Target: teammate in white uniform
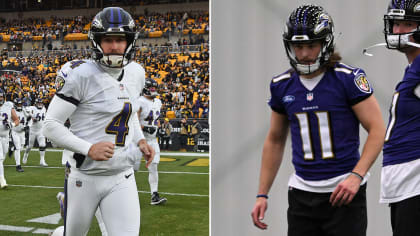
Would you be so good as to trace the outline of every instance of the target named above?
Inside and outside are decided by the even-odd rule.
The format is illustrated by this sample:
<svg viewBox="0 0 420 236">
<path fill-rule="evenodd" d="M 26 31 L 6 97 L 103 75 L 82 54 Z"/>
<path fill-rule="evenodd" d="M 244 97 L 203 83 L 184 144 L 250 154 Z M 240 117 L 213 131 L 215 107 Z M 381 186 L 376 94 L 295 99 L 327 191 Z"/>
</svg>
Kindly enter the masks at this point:
<svg viewBox="0 0 420 236">
<path fill-rule="evenodd" d="M 15 127 L 19 124 L 19 120 L 14 108 L 12 102 L 5 102 L 5 96 L 2 90 L 0 93 L 0 122 L 1 120 L 0 129 L 0 144 L 1 142 L 0 149 L 0 188 L 5 188 L 8 186 L 4 176 L 4 169 L 3 162 L 7 153 L 9 145 L 9 132 L 11 127 Z"/>
<path fill-rule="evenodd" d="M 148 144 L 153 147 L 155 151 L 155 155 L 152 162 L 148 167 L 149 175 L 148 179 L 151 191 L 151 205 L 157 205 L 165 203 L 168 200 L 159 196 L 158 191 L 158 172 L 157 167 L 160 161 L 160 149 L 157 141 L 156 134 L 157 134 L 159 118 L 162 104 L 160 99 L 155 97 L 158 95 L 157 90 L 158 85 L 156 81 L 147 77 L 143 91 L 143 95 L 139 99 L 139 105 L 140 107 L 138 113 L 141 127 Z M 135 169 L 139 170 L 140 162 L 139 160 L 138 165 L 136 163 Z"/>
<path fill-rule="evenodd" d="M 12 133 L 11 133 L 13 141 L 14 147 L 15 145 L 14 156 L 16 164 L 16 170 L 19 172 L 23 172 L 20 161 L 21 157 L 21 151 L 25 143 L 25 131 L 24 129 L 31 117 L 31 112 L 28 108 L 28 107 L 23 108 L 23 104 L 21 99 L 19 97 L 15 102 L 16 115 L 18 116 L 19 121 L 19 125 L 15 127 L 12 128 Z"/>
<path fill-rule="evenodd" d="M 32 109 L 31 114 L 33 123 L 30 130 L 28 147 L 26 148 L 22 162 L 26 165 L 28 159 L 31 148 L 33 148 L 35 141 L 36 139 L 37 141 L 39 146 L 40 160 L 40 165 L 45 167 L 48 166 L 45 160 L 46 139 L 42 132 L 42 129 L 44 125 L 44 122 L 46 114 L 46 110 L 43 104 L 42 99 L 36 97 L 35 102 L 35 109 Z"/>
<path fill-rule="evenodd" d="M 143 151 L 149 166 L 155 151 L 148 145 L 138 124 L 138 118 L 136 112 L 138 108 L 137 99 L 144 86 L 145 70 L 138 64 L 131 61 L 137 36 L 133 19 L 126 11 L 117 7 L 110 7 L 104 9 L 95 16 L 89 34 L 94 49 L 93 60 L 72 61 L 65 64 L 57 74 L 56 85 L 57 91 L 49 106 L 43 133 L 55 144 L 76 153 L 68 161 L 68 167 L 66 171 L 65 194 L 65 235 L 78 236 L 86 235 L 96 210 L 99 206 L 109 236 L 130 236 L 139 235 L 140 223 L 140 206 L 133 168 L 135 160 L 140 158 Z M 71 125 L 70 130 L 65 127 L 64 122 L 69 118 Z"/>
</svg>

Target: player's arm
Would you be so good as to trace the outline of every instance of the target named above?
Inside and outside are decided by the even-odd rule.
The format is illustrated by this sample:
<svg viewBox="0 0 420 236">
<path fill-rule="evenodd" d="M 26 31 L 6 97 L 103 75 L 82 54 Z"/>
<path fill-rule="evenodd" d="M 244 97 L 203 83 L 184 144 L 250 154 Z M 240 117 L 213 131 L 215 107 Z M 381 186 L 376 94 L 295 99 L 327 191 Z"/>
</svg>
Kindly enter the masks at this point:
<svg viewBox="0 0 420 236">
<path fill-rule="evenodd" d="M 77 108 L 76 105 L 57 96 L 54 96 L 49 106 L 49 108 L 46 114 L 45 124 L 43 130 L 43 134 L 53 142 L 59 146 L 77 153 L 88 156 L 94 160 L 107 160 L 112 157 L 113 154 L 114 144 L 110 142 L 101 142 L 93 144 L 76 136 L 68 129 L 64 125 L 65 122 Z"/>
<path fill-rule="evenodd" d="M 138 122 L 139 121 L 142 119 L 140 118 L 141 116 L 142 108 L 140 107 L 137 113 Z M 140 126 L 143 131 L 144 127 L 144 126 L 139 122 Z"/>
<path fill-rule="evenodd" d="M 11 114 L 12 122 L 14 123 L 11 123 L 15 125 L 13 126 L 18 126 L 19 124 L 19 117 L 18 117 L 14 108 L 11 109 Z"/>
<path fill-rule="evenodd" d="M 349 204 L 353 199 L 360 187 L 362 180 L 357 174 L 364 178 L 368 171 L 375 161 L 383 146 L 385 133 L 385 128 L 381 113 L 380 108 L 374 96 L 373 95 L 355 105 L 352 108 L 363 127 L 369 133 L 363 149 L 360 159 L 353 170 L 356 174 L 352 174 L 337 186 L 330 198 L 330 201 L 334 207 L 336 205 L 340 206 L 343 204 Z"/>
<path fill-rule="evenodd" d="M 289 122 L 286 115 L 272 111 L 270 127 L 268 134 L 265 140 L 263 148 L 261 165 L 259 185 L 258 195 L 267 195 L 271 187 L 282 161 L 284 149 L 288 133 Z M 263 197 L 258 197 L 251 214 L 255 226 L 261 229 L 266 229 L 267 225 L 262 222 L 267 208 L 267 199 Z"/>
<path fill-rule="evenodd" d="M 143 154 L 145 158 L 146 162 L 146 168 L 148 167 L 153 160 L 155 153 L 154 149 L 149 145 L 148 145 L 146 140 L 142 131 L 142 129 L 140 129 L 139 121 L 138 116 L 139 118 L 139 115 L 135 115 L 134 118 L 134 128 L 133 126 L 134 132 L 134 138 L 135 142 L 138 146 L 140 150 Z M 139 114 L 140 110 L 138 113 Z"/>
</svg>

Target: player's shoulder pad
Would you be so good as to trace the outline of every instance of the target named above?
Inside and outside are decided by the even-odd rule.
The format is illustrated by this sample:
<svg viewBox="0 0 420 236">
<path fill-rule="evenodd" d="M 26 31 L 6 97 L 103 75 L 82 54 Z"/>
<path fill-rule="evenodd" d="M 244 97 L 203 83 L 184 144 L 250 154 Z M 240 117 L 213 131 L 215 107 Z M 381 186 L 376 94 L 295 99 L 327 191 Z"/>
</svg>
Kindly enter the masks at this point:
<svg viewBox="0 0 420 236">
<path fill-rule="evenodd" d="M 334 71 L 338 74 L 354 75 L 358 73 L 362 72 L 364 73 L 362 69 L 360 68 L 353 67 L 340 62 L 338 64 L 337 62 L 334 68 Z"/>
<path fill-rule="evenodd" d="M 4 104 L 4 106 L 8 107 L 13 108 L 14 106 L 13 102 L 9 101 L 6 101 Z"/>
<path fill-rule="evenodd" d="M 271 81 L 272 84 L 275 84 L 281 81 L 284 81 L 291 78 L 292 76 L 292 71 L 290 70 L 287 71 L 279 75 L 274 76 Z"/>
<path fill-rule="evenodd" d="M 57 92 L 61 90 L 63 87 L 65 83 L 71 83 L 71 81 L 77 80 L 81 77 L 85 77 L 89 78 L 91 74 L 97 74 L 97 67 L 92 60 L 74 60 L 66 63 L 62 66 L 62 67 L 57 73 L 55 84 Z"/>
<path fill-rule="evenodd" d="M 132 62 L 130 63 L 124 67 L 124 73 L 126 73 L 130 75 L 130 77 L 139 78 L 144 78 L 145 74 L 145 71 L 143 67 L 139 64 L 135 62 Z"/>
<path fill-rule="evenodd" d="M 349 66 L 343 63 L 337 63 L 337 64 L 334 70 L 336 71 L 337 75 L 337 76 L 340 80 L 349 81 L 353 81 L 355 86 L 361 91 L 365 93 L 370 93 L 372 92 L 372 88 L 368 80 L 365 72 L 363 69 Z"/>
<path fill-rule="evenodd" d="M 76 74 L 86 75 L 86 73 L 92 73 L 93 69 L 92 70 L 92 65 L 94 65 L 94 68 L 97 66 L 92 63 L 94 63 L 93 61 L 89 60 L 74 60 L 68 62 L 64 64 L 57 75 L 62 77 L 65 79 L 71 77 Z"/>
</svg>

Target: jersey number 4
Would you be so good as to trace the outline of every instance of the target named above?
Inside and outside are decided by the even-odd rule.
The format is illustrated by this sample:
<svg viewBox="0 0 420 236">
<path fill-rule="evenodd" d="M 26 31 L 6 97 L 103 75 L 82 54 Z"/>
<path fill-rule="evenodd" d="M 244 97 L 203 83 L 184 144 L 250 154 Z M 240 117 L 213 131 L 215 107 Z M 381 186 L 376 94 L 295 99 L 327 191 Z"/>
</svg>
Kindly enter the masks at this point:
<svg viewBox="0 0 420 236">
<path fill-rule="evenodd" d="M 128 134 L 129 130 L 128 123 L 130 116 L 132 112 L 132 107 L 131 103 L 127 102 L 126 101 L 123 108 L 119 114 L 113 118 L 104 131 L 108 134 L 112 134 L 116 135 L 115 140 L 115 144 L 118 146 L 124 146 L 125 144 L 125 139 Z"/>
<path fill-rule="evenodd" d="M 334 158 L 333 148 L 331 140 L 331 132 L 328 112 L 315 112 L 318 121 L 320 140 L 322 155 L 322 159 Z M 297 113 L 296 116 L 299 122 L 301 138 L 302 138 L 302 143 L 304 155 L 304 160 L 314 160 L 314 155 L 312 149 L 312 144 L 310 130 L 310 126 L 308 116 L 306 112 L 304 113 Z"/>
</svg>

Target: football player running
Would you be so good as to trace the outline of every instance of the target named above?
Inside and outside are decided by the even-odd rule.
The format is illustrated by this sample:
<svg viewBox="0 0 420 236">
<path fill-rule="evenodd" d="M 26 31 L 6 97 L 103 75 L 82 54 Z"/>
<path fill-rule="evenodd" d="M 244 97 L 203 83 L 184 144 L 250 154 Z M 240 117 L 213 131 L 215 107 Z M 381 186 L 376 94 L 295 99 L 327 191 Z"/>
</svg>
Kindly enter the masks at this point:
<svg viewBox="0 0 420 236">
<path fill-rule="evenodd" d="M 396 86 L 391 105 L 389 110 L 390 114 L 383 151 L 383 166 L 381 176 L 381 189 L 380 202 L 390 205 L 391 225 L 394 236 L 410 236 L 419 235 L 420 227 L 418 220 L 420 216 L 420 158 L 419 154 L 420 148 L 420 54 L 420 0 L 391 0 L 387 12 L 384 16 L 386 48 L 400 51 L 406 55 L 408 62 L 403 78 Z"/>
<path fill-rule="evenodd" d="M 21 99 L 17 98 L 15 102 L 16 115 L 18 116 L 19 121 L 19 125 L 15 127 L 12 128 L 12 133 L 11 133 L 13 141 L 13 143 L 15 147 L 14 153 L 14 157 L 16 162 L 16 171 L 21 172 L 23 172 L 23 170 L 20 163 L 21 157 L 21 151 L 25 143 L 25 127 L 27 124 L 31 116 L 31 112 L 27 109 L 23 107 L 23 103 Z"/>
<path fill-rule="evenodd" d="M 46 110 L 43 103 L 41 98 L 35 98 L 35 108 L 32 109 L 31 114 L 33 123 L 30 129 L 29 136 L 29 140 L 28 147 L 26 148 L 22 162 L 26 165 L 29 155 L 30 151 L 33 147 L 36 139 L 39 145 L 40 161 L 40 165 L 45 167 L 49 165 L 45 162 L 46 139 L 42 131 L 45 122 Z"/>
<path fill-rule="evenodd" d="M 5 102 L 5 95 L 3 91 L 0 91 L 0 122 L 1 120 L 0 129 L 0 188 L 3 189 L 8 186 L 6 180 L 4 176 L 4 168 L 3 164 L 9 145 L 9 134 L 11 127 L 15 127 L 19 124 L 19 120 L 15 110 L 13 107 L 14 106 L 12 102 Z"/>
<path fill-rule="evenodd" d="M 268 193 L 280 166 L 282 160 L 289 127 L 291 131 L 292 157 L 295 172 L 290 176 L 288 193 L 289 205 L 287 213 L 289 236 L 319 235 L 362 236 L 366 235 L 367 223 L 366 196 L 366 184 L 369 169 L 376 159 L 382 147 L 385 130 L 379 106 L 373 95 L 372 89 L 363 70 L 340 63 L 341 57 L 334 50 L 333 20 L 322 7 L 314 5 L 304 5 L 295 9 L 288 18 L 283 36 L 286 52 L 292 68 L 272 79 L 270 87 L 271 97 L 268 103 L 272 110 L 270 128 L 263 147 L 258 196 L 251 215 L 255 226 L 264 230 L 268 227 L 263 221 L 267 205 Z M 361 155 L 359 153 L 359 124 L 369 133 Z"/>
<path fill-rule="evenodd" d="M 159 120 L 162 103 L 160 99 L 156 97 L 158 95 L 157 90 L 158 85 L 156 81 L 147 77 L 145 84 L 142 95 L 139 99 L 139 104 L 140 108 L 138 112 L 141 127 L 148 144 L 153 147 L 155 151 L 155 155 L 152 162 L 148 167 L 149 175 L 148 179 L 151 191 L 151 205 L 157 205 L 165 203 L 167 199 L 159 196 L 158 191 L 158 165 L 160 161 L 160 148 L 156 136 L 159 124 Z M 138 170 L 140 165 L 140 161 L 139 160 L 134 169 Z"/>
<path fill-rule="evenodd" d="M 118 7 L 110 7 L 102 10 L 93 19 L 89 33 L 93 49 L 93 60 L 82 60 L 68 62 L 58 71 L 56 81 L 57 91 L 49 106 L 44 127 L 44 135 L 57 145 L 74 152 L 73 157 L 68 160 L 68 166 L 66 172 L 65 190 L 66 196 L 65 235 L 78 236 L 86 235 L 96 210 L 99 206 L 109 236 L 130 236 L 139 235 L 140 225 L 140 205 L 133 168 L 134 162 L 143 154 L 149 165 L 154 155 L 154 150 L 148 145 L 138 124 L 138 118 L 136 112 L 139 108 L 137 100 L 144 86 L 145 71 L 138 63 L 131 62 L 137 37 L 134 21 L 128 12 Z M 65 128 L 64 123 L 69 118 L 71 125 L 70 129 Z"/>
</svg>

